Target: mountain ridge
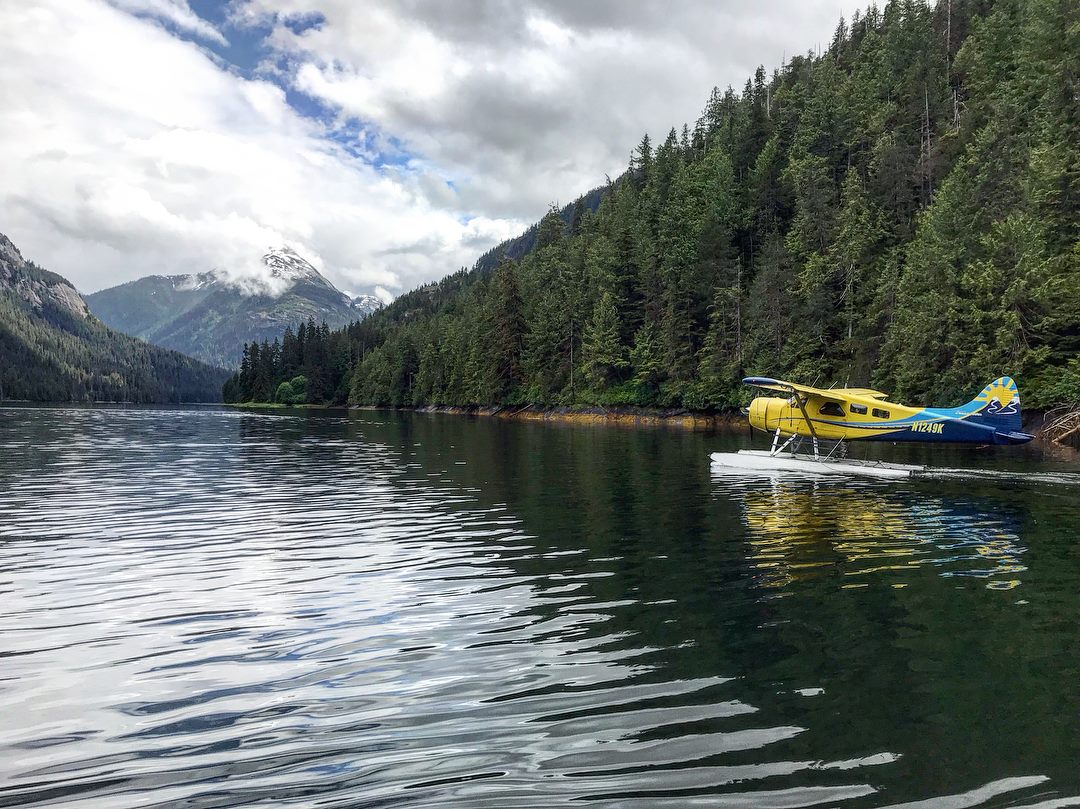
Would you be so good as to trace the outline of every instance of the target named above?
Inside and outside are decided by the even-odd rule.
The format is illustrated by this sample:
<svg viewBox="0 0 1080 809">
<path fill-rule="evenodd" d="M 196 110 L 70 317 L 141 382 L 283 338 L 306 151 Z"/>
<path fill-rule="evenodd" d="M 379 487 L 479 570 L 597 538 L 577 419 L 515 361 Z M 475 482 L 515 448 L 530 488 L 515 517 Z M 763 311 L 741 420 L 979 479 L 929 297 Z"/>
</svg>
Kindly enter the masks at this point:
<svg viewBox="0 0 1080 809">
<path fill-rule="evenodd" d="M 295 251 L 287 247 L 269 250 L 261 260 L 270 273 L 255 275 L 234 275 L 215 270 L 194 274 L 147 276 L 87 295 L 87 302 L 94 314 L 113 327 L 155 344 L 171 348 L 212 363 L 228 366 L 238 366 L 244 343 L 278 340 L 286 329 L 311 319 L 337 328 L 362 319 L 382 306 L 380 299 L 370 295 L 353 296 L 340 291 L 313 266 Z"/>
<path fill-rule="evenodd" d="M 0 233 L 0 397 L 44 401 L 220 402 L 220 387 L 228 372 L 172 351 L 154 346 L 109 328 L 93 315 L 85 300 L 67 279 L 27 261 L 9 238 Z"/>
</svg>

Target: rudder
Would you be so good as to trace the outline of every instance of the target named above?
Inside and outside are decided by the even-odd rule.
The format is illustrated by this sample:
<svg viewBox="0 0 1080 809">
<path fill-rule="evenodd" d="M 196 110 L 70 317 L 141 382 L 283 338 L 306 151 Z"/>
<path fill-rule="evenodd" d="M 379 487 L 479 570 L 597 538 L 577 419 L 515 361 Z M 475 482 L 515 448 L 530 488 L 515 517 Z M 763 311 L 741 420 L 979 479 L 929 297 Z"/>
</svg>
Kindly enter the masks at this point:
<svg viewBox="0 0 1080 809">
<path fill-rule="evenodd" d="M 962 409 L 971 414 L 969 418 L 973 421 L 993 427 L 998 432 L 1021 431 L 1021 410 L 1019 393 L 1016 383 L 1011 377 L 1003 376 L 990 383 L 970 402 Z"/>
</svg>

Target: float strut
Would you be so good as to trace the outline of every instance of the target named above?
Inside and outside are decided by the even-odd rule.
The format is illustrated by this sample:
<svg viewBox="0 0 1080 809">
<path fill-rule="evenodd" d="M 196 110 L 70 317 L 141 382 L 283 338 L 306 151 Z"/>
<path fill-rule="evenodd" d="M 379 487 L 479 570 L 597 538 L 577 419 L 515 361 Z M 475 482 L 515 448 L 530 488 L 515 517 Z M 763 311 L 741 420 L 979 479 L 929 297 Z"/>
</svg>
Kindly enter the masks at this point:
<svg viewBox="0 0 1080 809">
<path fill-rule="evenodd" d="M 774 440 L 773 449 L 770 453 L 770 456 L 774 456 L 787 449 L 789 445 L 796 441 L 799 437 L 797 434 L 794 434 L 787 439 L 783 444 L 778 447 L 776 445 L 776 441 L 779 437 L 779 430 L 778 428 L 776 440 Z M 792 451 L 798 447 L 798 442 L 795 446 Z"/>
</svg>

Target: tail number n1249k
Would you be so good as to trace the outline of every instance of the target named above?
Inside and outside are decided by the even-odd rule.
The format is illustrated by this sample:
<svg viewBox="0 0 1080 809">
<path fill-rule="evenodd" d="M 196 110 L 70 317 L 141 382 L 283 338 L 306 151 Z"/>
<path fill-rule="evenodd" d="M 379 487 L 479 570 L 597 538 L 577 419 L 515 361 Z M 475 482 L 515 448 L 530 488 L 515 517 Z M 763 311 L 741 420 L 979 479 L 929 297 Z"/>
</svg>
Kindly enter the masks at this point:
<svg viewBox="0 0 1080 809">
<path fill-rule="evenodd" d="M 941 434 L 943 430 L 943 424 L 940 422 L 917 422 L 912 425 L 911 429 L 915 432 L 932 433 Z"/>
</svg>

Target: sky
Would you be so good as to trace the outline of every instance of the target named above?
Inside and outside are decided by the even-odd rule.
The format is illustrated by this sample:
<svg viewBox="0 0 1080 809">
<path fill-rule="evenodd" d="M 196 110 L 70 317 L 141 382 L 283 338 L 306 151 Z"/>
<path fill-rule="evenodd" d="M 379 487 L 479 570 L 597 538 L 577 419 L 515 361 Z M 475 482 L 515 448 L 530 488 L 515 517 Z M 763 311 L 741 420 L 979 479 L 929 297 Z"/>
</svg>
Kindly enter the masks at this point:
<svg viewBox="0 0 1080 809">
<path fill-rule="evenodd" d="M 66 277 L 86 293 L 147 275 L 218 271 L 237 278 L 258 276 L 266 249 L 287 246 L 300 253 L 342 290 L 391 297 L 472 264 L 480 254 L 539 219 L 552 203 L 562 205 L 625 171 L 633 147 L 647 131 L 654 139 L 697 119 L 713 86 L 740 88 L 760 63 L 770 72 L 792 54 L 826 46 L 845 7 L 836 0 L 681 0 L 675 3 L 602 0 L 39 0 L 0 3 L 0 158 L 0 228 L 30 260 Z"/>
</svg>

